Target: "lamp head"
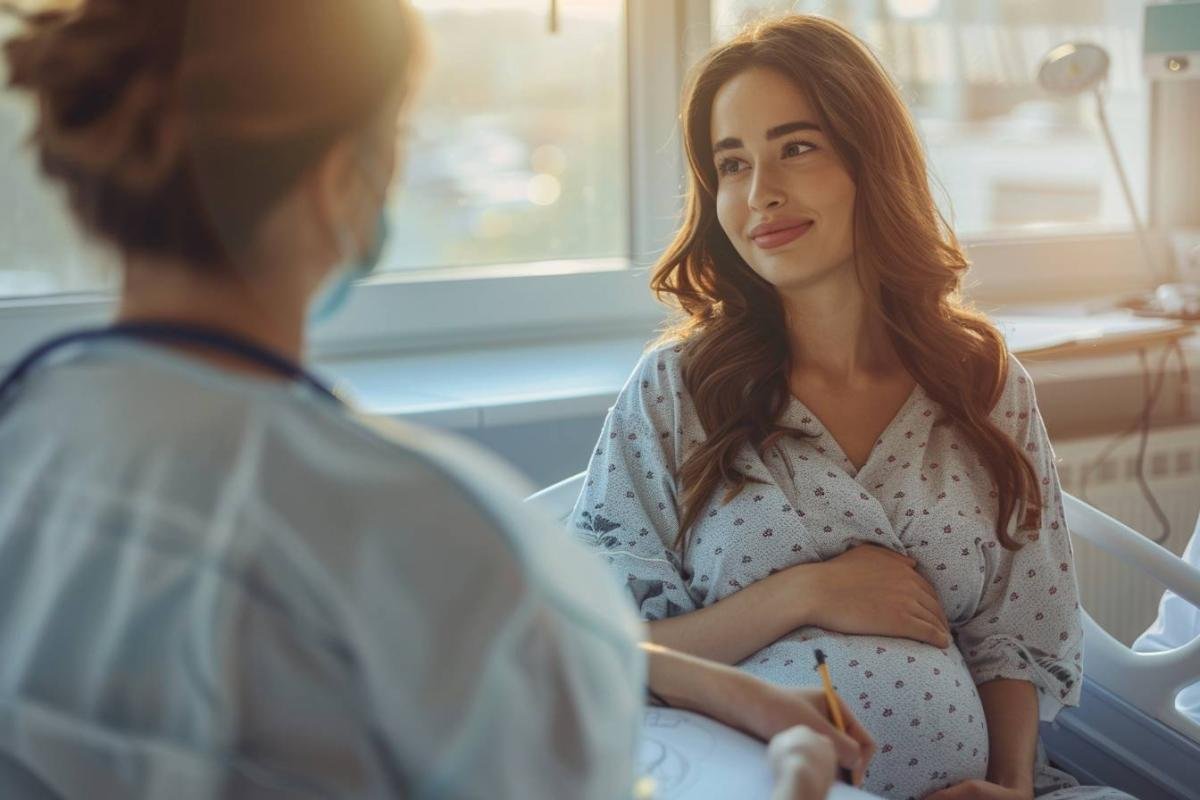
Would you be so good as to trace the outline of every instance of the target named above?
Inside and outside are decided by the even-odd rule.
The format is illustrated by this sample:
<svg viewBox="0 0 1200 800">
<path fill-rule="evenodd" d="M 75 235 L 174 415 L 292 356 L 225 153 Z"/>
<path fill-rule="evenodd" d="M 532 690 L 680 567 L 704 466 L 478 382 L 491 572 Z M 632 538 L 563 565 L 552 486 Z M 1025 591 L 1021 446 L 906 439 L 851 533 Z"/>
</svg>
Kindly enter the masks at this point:
<svg viewBox="0 0 1200 800">
<path fill-rule="evenodd" d="M 1045 89 L 1053 93 L 1063 95 L 1074 95 L 1097 88 L 1107 78 L 1110 62 L 1109 55 L 1105 49 L 1095 44 L 1076 42 L 1062 44 L 1051 50 L 1043 59 L 1038 71 L 1038 82 Z"/>
</svg>

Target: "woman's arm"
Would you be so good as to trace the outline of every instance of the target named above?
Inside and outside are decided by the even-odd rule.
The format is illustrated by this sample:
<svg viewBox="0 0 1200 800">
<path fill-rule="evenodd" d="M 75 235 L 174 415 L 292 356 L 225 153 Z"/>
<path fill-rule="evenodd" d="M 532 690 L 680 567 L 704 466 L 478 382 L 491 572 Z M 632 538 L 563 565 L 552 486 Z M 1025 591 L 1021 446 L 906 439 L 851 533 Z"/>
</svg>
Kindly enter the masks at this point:
<svg viewBox="0 0 1200 800">
<path fill-rule="evenodd" d="M 751 584 L 714 604 L 691 612 L 649 623 L 650 638 L 656 644 L 723 664 L 736 664 L 799 627 L 810 624 L 814 614 L 810 593 L 804 589 L 816 565 L 794 566 Z"/>
<path fill-rule="evenodd" d="M 1040 719 L 1049 721 L 1061 707 L 1078 705 L 1082 681 L 1082 654 L 1083 632 L 1078 591 L 1053 451 L 1037 406 L 1032 382 L 1015 357 L 1010 363 L 1008 383 L 990 418 L 1011 439 L 1031 465 L 1041 496 L 1041 507 L 1020 507 L 1006 523 L 1009 536 L 1019 542 L 1019 549 L 1007 550 L 991 534 L 980 545 L 984 569 L 983 589 L 972 617 L 955 627 L 958 646 L 977 686 L 1001 679 L 1031 682 L 1037 690 Z"/>
<path fill-rule="evenodd" d="M 934 589 L 915 569 L 915 560 L 875 545 L 857 546 L 828 561 L 793 566 L 758 581 L 710 606 L 649 623 L 651 639 L 658 644 L 726 664 L 735 664 L 797 628 L 808 625 L 851 634 L 880 635 L 908 638 L 946 648 L 950 643 L 949 624 Z"/>
<path fill-rule="evenodd" d="M 980 684 L 978 689 L 986 717 L 989 739 L 988 781 L 1018 791 L 1023 797 L 1033 798 L 1033 775 L 1038 733 L 1038 701 L 1035 687 L 1027 681 L 1008 679 L 999 679 Z"/>
</svg>

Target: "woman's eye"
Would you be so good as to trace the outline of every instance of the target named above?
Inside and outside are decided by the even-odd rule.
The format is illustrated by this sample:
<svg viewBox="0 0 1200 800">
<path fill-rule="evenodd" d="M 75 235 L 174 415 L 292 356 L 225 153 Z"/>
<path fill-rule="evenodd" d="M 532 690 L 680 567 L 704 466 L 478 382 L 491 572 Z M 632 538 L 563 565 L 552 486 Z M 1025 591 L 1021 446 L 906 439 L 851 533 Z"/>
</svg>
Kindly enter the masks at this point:
<svg viewBox="0 0 1200 800">
<path fill-rule="evenodd" d="M 797 141 L 788 143 L 784 146 L 783 157 L 792 157 L 801 155 L 815 148 L 807 142 Z"/>
<path fill-rule="evenodd" d="M 741 171 L 742 165 L 740 159 L 728 158 L 719 162 L 717 166 L 718 175 L 723 176 L 736 174 Z"/>
</svg>

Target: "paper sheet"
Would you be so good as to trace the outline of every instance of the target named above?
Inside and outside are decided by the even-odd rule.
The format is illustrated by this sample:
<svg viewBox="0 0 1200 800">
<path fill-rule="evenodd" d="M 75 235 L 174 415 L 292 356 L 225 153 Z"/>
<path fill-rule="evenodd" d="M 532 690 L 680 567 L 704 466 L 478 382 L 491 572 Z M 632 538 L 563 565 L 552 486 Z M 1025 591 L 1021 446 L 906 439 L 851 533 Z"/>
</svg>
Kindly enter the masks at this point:
<svg viewBox="0 0 1200 800">
<path fill-rule="evenodd" d="M 653 708 L 645 712 L 638 756 L 639 775 L 649 779 L 643 786 L 653 783 L 653 793 L 646 796 L 661 800 L 727 800 L 733 796 L 742 800 L 768 800 L 773 784 L 764 744 L 751 737 L 699 715 L 680 710 Z M 866 800 L 876 797 L 843 784 L 835 784 L 827 800 Z"/>
<path fill-rule="evenodd" d="M 1065 316 L 997 315 L 992 319 L 1005 336 L 1009 349 L 1018 355 L 1050 351 L 1077 346 L 1084 346 L 1116 341 L 1136 343 L 1148 337 L 1154 339 L 1172 333 L 1183 335 L 1192 329 L 1180 321 L 1140 317 L 1128 312 L 1112 312 L 1104 314 Z"/>
</svg>

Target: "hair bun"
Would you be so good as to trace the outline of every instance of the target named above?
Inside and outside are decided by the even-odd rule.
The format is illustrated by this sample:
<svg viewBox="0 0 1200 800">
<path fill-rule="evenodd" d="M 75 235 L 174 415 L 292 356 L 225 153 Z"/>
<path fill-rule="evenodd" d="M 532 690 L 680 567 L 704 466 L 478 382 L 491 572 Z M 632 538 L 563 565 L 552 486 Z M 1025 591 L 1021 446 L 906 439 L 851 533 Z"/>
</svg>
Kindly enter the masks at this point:
<svg viewBox="0 0 1200 800">
<path fill-rule="evenodd" d="M 364 133 L 395 93 L 404 95 L 419 37 L 405 0 L 78 0 L 68 8 L 25 15 L 23 29 L 3 45 L 11 87 L 28 92 L 36 102 L 37 121 L 32 138 L 45 175 L 65 185 L 71 207 L 84 226 L 125 251 L 155 253 L 198 264 L 225 264 L 252 243 L 259 225 L 303 173 L 343 137 Z"/>
<path fill-rule="evenodd" d="M 127 191 L 141 193 L 153 191 L 167 178 L 181 154 L 180 127 L 172 110 L 170 64 L 153 64 L 146 57 L 151 31 L 145 14 L 136 11 L 143 4 L 109 0 L 91 3 L 81 9 L 44 12 L 27 17 L 26 31 L 6 44 L 11 86 L 27 89 L 37 97 L 40 113 L 35 135 L 45 161 L 69 164 L 72 172 L 111 181 Z"/>
<path fill-rule="evenodd" d="M 107 112 L 81 129 L 60 125 L 40 130 L 43 146 L 60 158 L 70 161 L 78 168 L 96 176 L 102 176 L 131 192 L 150 192 L 159 187 L 168 177 L 182 155 L 182 132 L 169 93 L 161 79 L 143 73 L 131 79 L 118 92 Z"/>
</svg>

